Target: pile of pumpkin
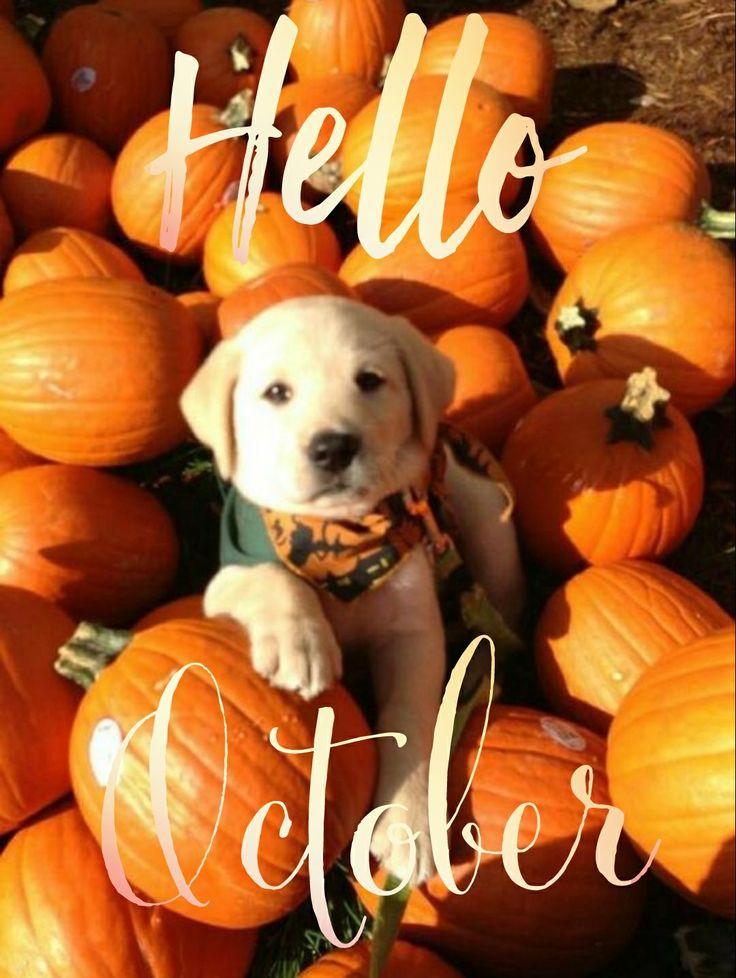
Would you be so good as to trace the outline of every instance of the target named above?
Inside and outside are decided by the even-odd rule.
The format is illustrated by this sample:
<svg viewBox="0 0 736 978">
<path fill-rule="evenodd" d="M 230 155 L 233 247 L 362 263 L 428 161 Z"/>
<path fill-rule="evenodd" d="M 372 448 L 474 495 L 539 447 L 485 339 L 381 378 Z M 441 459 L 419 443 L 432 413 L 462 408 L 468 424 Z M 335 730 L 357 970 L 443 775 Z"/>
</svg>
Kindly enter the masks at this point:
<svg viewBox="0 0 736 978">
<path fill-rule="evenodd" d="M 190 158 L 180 241 L 173 257 L 158 249 L 164 180 L 144 170 L 166 147 L 174 50 L 199 59 L 192 136 L 216 132 L 229 100 L 255 88 L 273 25 L 245 6 L 203 9 L 200 0 L 102 0 L 64 13 L 50 26 L 38 56 L 11 22 L 12 4 L 0 3 L 0 185 L 0 646 L 0 977 L 244 978 L 253 956 L 258 928 L 293 911 L 309 893 L 304 864 L 284 890 L 258 887 L 240 866 L 242 833 L 260 807 L 277 798 L 287 803 L 292 831 L 280 838 L 282 812 L 270 811 L 262 826 L 259 873 L 274 886 L 295 870 L 306 844 L 309 761 L 276 753 L 267 741 L 273 725 L 289 747 L 310 745 L 318 705 L 334 705 L 340 741 L 368 732 L 361 711 L 342 687 L 309 705 L 269 688 L 250 670 L 245 638 L 232 624 L 202 620 L 199 596 L 171 599 L 180 545 L 169 515 L 153 495 L 112 469 L 157 458 L 187 439 L 177 398 L 212 344 L 241 330 L 263 307 L 297 295 L 343 294 L 412 319 L 458 366 L 458 390 L 450 415 L 500 452 L 515 489 L 518 526 L 528 556 L 559 579 L 535 631 L 536 670 L 553 715 L 524 706 L 497 705 L 484 742 L 479 717 L 471 719 L 453 759 L 449 799 L 460 797 L 479 750 L 480 765 L 459 817 L 479 823 L 485 844 L 497 849 L 504 823 L 516 805 L 533 800 L 542 815 L 539 837 L 520 862 L 527 881 L 542 885 L 560 870 L 578 832 L 581 810 L 568 785 L 581 763 L 594 769 L 596 800 L 623 808 L 629 840 L 619 848 L 618 875 L 632 878 L 661 837 L 653 872 L 689 900 L 719 915 L 733 915 L 733 621 L 709 596 L 660 564 L 692 531 L 703 499 L 703 462 L 689 417 L 715 404 L 734 382 L 734 280 L 731 254 L 697 225 L 710 183 L 698 150 L 669 132 L 641 124 L 601 123 L 569 137 L 556 153 L 587 144 L 586 155 L 547 174 L 529 229 L 531 248 L 566 276 L 548 313 L 546 335 L 564 387 L 540 399 L 508 330 L 529 297 L 526 243 L 480 220 L 452 257 L 430 259 L 413 229 L 394 254 L 377 262 L 358 245 L 347 253 L 331 225 L 302 226 L 287 216 L 276 188 L 293 137 L 313 108 L 335 106 L 349 122 L 340 151 L 310 182 L 315 202 L 361 163 L 369 145 L 385 63 L 398 42 L 405 11 L 401 0 L 293 0 L 290 13 L 299 31 L 271 150 L 271 189 L 263 193 L 246 266 L 231 256 L 231 228 L 244 150 L 242 140 L 224 140 Z M 386 973 L 393 976 L 583 976 L 602 968 L 627 945 L 641 920 L 646 884 L 616 889 L 596 872 L 594 853 L 603 813 L 592 812 L 571 865 L 553 888 L 528 893 L 509 881 L 497 856 L 485 855 L 471 894 L 454 896 L 436 879 L 414 893 Z M 550 115 L 555 60 L 549 39 L 522 17 L 487 13 L 489 34 L 466 108 L 450 183 L 446 226 L 452 231 L 473 207 L 480 163 L 509 112 L 528 114 L 542 130 Z M 169 677 L 192 661 L 212 671 L 223 700 L 202 667 L 184 672 L 172 707 L 167 766 L 172 843 L 198 903 L 172 899 L 175 889 L 156 837 L 148 785 L 151 723 L 138 730 L 119 775 L 116 818 L 119 853 L 134 903 L 112 889 L 99 846 L 103 791 L 121 738 L 154 709 Z M 418 197 L 444 80 L 464 24 L 456 17 L 431 28 L 409 93 L 388 184 L 385 221 L 396 224 Z M 358 745 L 335 752 L 327 790 L 326 868 L 334 864 L 370 804 L 376 762 L 371 747 Z M 368 975 L 368 944 L 334 952 L 308 969 L 310 978 Z M 207 287 L 175 296 L 145 281 L 174 262 Z M 459 885 L 471 880 L 471 857 L 459 835 L 452 843 Z M 131 628 L 134 634 L 85 632 L 68 641 L 82 619 Z M 220 812 L 224 736 L 219 705 L 228 723 L 228 786 Z M 512 208 L 522 188 L 511 178 L 504 186 L 504 206 Z M 64 672 L 88 689 L 84 694 L 53 669 L 61 645 Z M 522 845 L 536 838 L 532 816 L 522 822 Z M 355 210 L 359 184 L 345 200 Z"/>
</svg>

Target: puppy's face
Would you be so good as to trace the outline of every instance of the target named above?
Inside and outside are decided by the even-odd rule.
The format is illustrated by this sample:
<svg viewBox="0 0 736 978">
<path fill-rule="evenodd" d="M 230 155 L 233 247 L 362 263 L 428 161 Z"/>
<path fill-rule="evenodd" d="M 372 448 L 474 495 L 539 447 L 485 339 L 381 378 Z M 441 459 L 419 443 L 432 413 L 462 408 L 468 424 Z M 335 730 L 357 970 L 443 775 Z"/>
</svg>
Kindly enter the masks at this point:
<svg viewBox="0 0 736 978">
<path fill-rule="evenodd" d="M 454 376 L 450 363 L 405 321 L 393 319 L 350 300 L 323 297 L 285 302 L 272 308 L 252 321 L 235 340 L 221 344 L 187 390 L 181 404 L 196 434 L 214 449 L 222 477 L 230 479 L 243 495 L 259 505 L 296 514 L 348 519 L 369 512 L 386 496 L 418 481 L 425 469 L 441 412 L 451 398 Z"/>
</svg>

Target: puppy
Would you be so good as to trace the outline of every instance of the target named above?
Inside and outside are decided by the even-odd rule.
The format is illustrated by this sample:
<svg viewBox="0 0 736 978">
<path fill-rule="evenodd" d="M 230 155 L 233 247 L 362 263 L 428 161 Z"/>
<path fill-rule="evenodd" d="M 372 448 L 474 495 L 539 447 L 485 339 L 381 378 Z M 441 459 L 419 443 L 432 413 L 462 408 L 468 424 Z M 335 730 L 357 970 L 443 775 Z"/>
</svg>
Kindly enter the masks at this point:
<svg viewBox="0 0 736 978">
<path fill-rule="evenodd" d="M 513 525 L 502 518 L 508 501 L 498 484 L 459 465 L 451 452 L 437 446 L 439 420 L 453 398 L 454 365 L 404 319 L 390 317 L 354 301 L 329 296 L 286 301 L 258 315 L 236 338 L 220 343 L 183 394 L 182 409 L 195 435 L 212 449 L 221 478 L 233 485 L 223 513 L 222 568 L 206 590 L 205 609 L 208 616 L 228 615 L 240 622 L 249 633 L 254 669 L 274 685 L 311 699 L 341 678 L 343 658 L 357 648 L 368 654 L 376 697 L 378 732 L 403 732 L 408 742 L 400 750 L 391 739 L 382 739 L 376 804 L 388 806 L 375 831 L 371 851 L 389 873 L 406 877 L 409 851 L 390 830 L 395 823 L 408 823 L 418 835 L 415 880 L 422 883 L 434 870 L 427 828 L 426 794 L 428 761 L 446 670 L 444 634 L 429 549 L 414 507 L 404 513 L 402 499 L 425 499 L 431 470 L 438 460 L 455 522 L 454 540 L 469 570 L 507 622 L 514 622 L 522 603 L 522 578 Z"/>
</svg>

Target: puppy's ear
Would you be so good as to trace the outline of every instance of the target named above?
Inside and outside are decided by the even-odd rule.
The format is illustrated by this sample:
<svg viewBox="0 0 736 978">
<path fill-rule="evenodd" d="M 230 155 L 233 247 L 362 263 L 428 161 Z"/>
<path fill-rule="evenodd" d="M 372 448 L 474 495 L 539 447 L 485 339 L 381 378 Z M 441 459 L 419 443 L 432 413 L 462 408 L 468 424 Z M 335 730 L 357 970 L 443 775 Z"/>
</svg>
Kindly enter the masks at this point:
<svg viewBox="0 0 736 978">
<path fill-rule="evenodd" d="M 196 438 L 212 449 L 220 476 L 226 481 L 231 480 L 235 467 L 236 452 L 233 413 L 233 394 L 240 368 L 242 354 L 239 344 L 232 340 L 226 340 L 218 344 L 184 390 L 180 402 L 182 412 Z"/>
<path fill-rule="evenodd" d="M 421 442 L 429 451 L 434 447 L 438 424 L 454 396 L 456 375 L 454 364 L 443 354 L 415 327 L 404 317 L 392 317 L 389 321 L 405 367 L 414 407 L 416 431 Z"/>
</svg>

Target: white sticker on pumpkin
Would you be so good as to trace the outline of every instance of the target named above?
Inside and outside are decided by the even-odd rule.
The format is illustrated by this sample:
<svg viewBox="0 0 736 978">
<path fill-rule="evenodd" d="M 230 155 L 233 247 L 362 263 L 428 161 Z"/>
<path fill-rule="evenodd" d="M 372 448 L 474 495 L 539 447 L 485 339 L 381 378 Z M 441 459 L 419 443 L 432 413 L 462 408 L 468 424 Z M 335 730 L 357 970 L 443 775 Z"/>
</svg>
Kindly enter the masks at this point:
<svg viewBox="0 0 736 978">
<path fill-rule="evenodd" d="M 561 746 L 576 752 L 582 752 L 587 746 L 587 741 L 576 729 L 560 720 L 552 717 L 543 717 L 540 721 L 540 726 L 547 736 Z"/>
<path fill-rule="evenodd" d="M 112 770 L 113 765 L 121 746 L 123 738 L 121 729 L 115 720 L 111 718 L 103 718 L 95 727 L 89 742 L 89 758 L 94 778 L 100 787 L 106 787 Z"/>
<path fill-rule="evenodd" d="M 71 84 L 75 91 L 82 93 L 89 91 L 96 84 L 97 78 L 97 73 L 95 69 L 91 67 L 81 67 L 74 72 L 71 78 Z"/>
</svg>

